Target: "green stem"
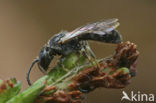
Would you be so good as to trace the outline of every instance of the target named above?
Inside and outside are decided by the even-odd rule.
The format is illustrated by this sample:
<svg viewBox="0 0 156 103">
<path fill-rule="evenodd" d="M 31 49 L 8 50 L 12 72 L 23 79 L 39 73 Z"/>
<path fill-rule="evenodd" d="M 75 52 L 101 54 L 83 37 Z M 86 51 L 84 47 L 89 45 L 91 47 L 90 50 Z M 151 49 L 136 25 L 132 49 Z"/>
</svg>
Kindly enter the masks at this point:
<svg viewBox="0 0 156 103">
<path fill-rule="evenodd" d="M 33 103 L 33 102 L 37 97 L 43 90 L 45 86 L 45 82 L 44 84 L 45 81 L 47 86 L 48 85 L 51 86 L 56 85 L 66 78 L 76 73 L 75 71 L 77 67 L 75 66 L 80 65 L 82 65 L 86 60 L 86 58 L 76 53 L 71 53 L 73 54 L 68 55 L 62 62 L 57 65 L 46 75 L 37 80 L 34 84 L 19 94 L 8 101 L 5 103 Z M 66 68 L 69 71 L 65 71 Z"/>
</svg>

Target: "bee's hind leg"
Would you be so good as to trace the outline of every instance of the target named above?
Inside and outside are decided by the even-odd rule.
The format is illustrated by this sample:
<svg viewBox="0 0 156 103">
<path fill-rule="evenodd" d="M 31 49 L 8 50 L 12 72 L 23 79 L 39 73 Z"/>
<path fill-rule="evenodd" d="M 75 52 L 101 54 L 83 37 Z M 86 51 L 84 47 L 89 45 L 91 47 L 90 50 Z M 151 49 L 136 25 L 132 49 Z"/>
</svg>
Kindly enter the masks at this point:
<svg viewBox="0 0 156 103">
<path fill-rule="evenodd" d="M 96 57 L 94 53 L 91 49 L 87 41 L 84 41 L 85 45 L 85 47 L 84 45 L 85 53 L 87 56 L 87 57 L 92 64 L 93 64 L 94 61 L 98 69 L 100 69 L 100 66 L 97 60 L 96 61 Z"/>
</svg>

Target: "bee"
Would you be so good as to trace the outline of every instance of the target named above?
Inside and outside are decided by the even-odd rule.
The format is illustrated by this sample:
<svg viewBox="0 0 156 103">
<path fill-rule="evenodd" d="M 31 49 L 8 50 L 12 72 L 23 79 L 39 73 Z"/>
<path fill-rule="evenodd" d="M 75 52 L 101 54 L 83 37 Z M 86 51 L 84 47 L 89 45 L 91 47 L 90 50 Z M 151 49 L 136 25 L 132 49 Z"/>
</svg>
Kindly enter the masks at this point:
<svg viewBox="0 0 156 103">
<path fill-rule="evenodd" d="M 97 22 L 91 23 L 88 24 L 80 27 L 70 32 L 64 31 L 57 34 L 50 38 L 50 39 L 47 44 L 44 45 L 39 54 L 37 58 L 35 59 L 34 60 L 30 66 L 27 73 L 27 81 L 29 85 L 31 85 L 29 77 L 31 70 L 35 63 L 39 64 L 38 65 L 38 68 L 44 73 L 46 72 L 51 62 L 56 55 L 60 55 L 60 56 L 64 57 L 70 53 L 79 51 L 85 48 L 85 49 L 89 47 L 87 40 L 92 40 L 101 42 L 106 43 L 110 43 L 117 44 L 121 42 L 122 38 L 120 34 L 116 29 L 119 25 L 118 19 L 114 18 L 113 19 L 109 19 Z M 92 51 L 88 49 L 89 52 L 94 58 L 95 56 Z"/>
</svg>

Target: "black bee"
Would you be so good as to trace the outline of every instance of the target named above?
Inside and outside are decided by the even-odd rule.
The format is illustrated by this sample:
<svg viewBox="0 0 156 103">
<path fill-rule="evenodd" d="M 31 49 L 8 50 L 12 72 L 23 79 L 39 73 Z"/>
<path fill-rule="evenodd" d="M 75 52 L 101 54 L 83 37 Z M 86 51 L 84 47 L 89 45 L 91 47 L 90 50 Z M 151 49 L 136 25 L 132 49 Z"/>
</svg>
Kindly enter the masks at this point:
<svg viewBox="0 0 156 103">
<path fill-rule="evenodd" d="M 80 51 L 80 50 L 88 45 L 87 41 L 85 40 L 93 40 L 102 42 L 107 43 L 120 43 L 121 41 L 121 37 L 120 33 L 116 30 L 115 30 L 118 25 L 119 27 L 119 24 L 118 19 L 109 19 L 107 20 L 106 20 L 89 24 L 86 25 L 78 28 L 71 32 L 61 32 L 53 36 L 48 42 L 41 50 L 38 56 L 32 63 L 27 73 L 27 81 L 30 86 L 31 84 L 29 79 L 29 75 L 32 68 L 35 63 L 37 63 L 39 68 L 42 72 L 46 72 L 49 66 L 55 55 L 65 56 L 72 52 L 76 51 Z"/>
</svg>

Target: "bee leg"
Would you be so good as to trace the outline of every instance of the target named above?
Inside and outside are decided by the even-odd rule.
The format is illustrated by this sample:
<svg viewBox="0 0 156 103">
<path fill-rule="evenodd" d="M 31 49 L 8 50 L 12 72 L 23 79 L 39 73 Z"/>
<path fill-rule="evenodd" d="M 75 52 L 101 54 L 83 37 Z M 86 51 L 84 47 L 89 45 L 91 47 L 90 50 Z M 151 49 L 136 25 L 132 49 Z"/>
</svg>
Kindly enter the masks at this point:
<svg viewBox="0 0 156 103">
<path fill-rule="evenodd" d="M 91 58 L 87 52 L 86 51 L 84 47 L 83 49 L 82 47 L 81 52 L 86 58 L 87 56 L 88 61 L 93 64 Z"/>
<path fill-rule="evenodd" d="M 86 46 L 85 46 L 81 49 L 81 53 L 86 57 L 87 57 L 88 60 L 93 66 L 94 64 L 91 57 L 87 51 L 86 48 Z"/>
<path fill-rule="evenodd" d="M 67 72 L 68 72 L 70 71 L 66 68 L 65 67 L 63 64 L 60 64 L 63 70 Z"/>
<path fill-rule="evenodd" d="M 89 53 L 92 58 L 96 58 L 95 54 L 94 54 L 89 45 L 87 41 L 86 43 L 87 45 L 85 47 L 86 51 Z"/>
<path fill-rule="evenodd" d="M 69 72 L 69 70 L 64 66 L 62 62 L 64 61 L 64 56 L 62 56 L 59 60 L 59 64 L 58 64 L 64 71 Z"/>
<path fill-rule="evenodd" d="M 47 73 L 38 63 L 38 67 L 43 74 L 46 75 Z"/>
<path fill-rule="evenodd" d="M 89 46 L 85 47 L 87 48 L 87 50 L 91 56 L 93 60 L 93 62 L 94 60 L 98 68 L 100 68 L 100 66 L 97 60 L 96 61 L 96 57 L 92 50 L 91 50 Z"/>
<path fill-rule="evenodd" d="M 98 69 L 100 69 L 100 66 L 97 60 L 96 61 L 96 56 L 95 55 L 91 49 L 87 41 L 85 41 L 85 47 L 84 45 L 85 52 L 88 56 L 86 57 L 89 57 L 91 62 L 96 62 L 95 63 Z M 93 64 L 94 63 L 92 63 L 92 64 Z"/>
</svg>

